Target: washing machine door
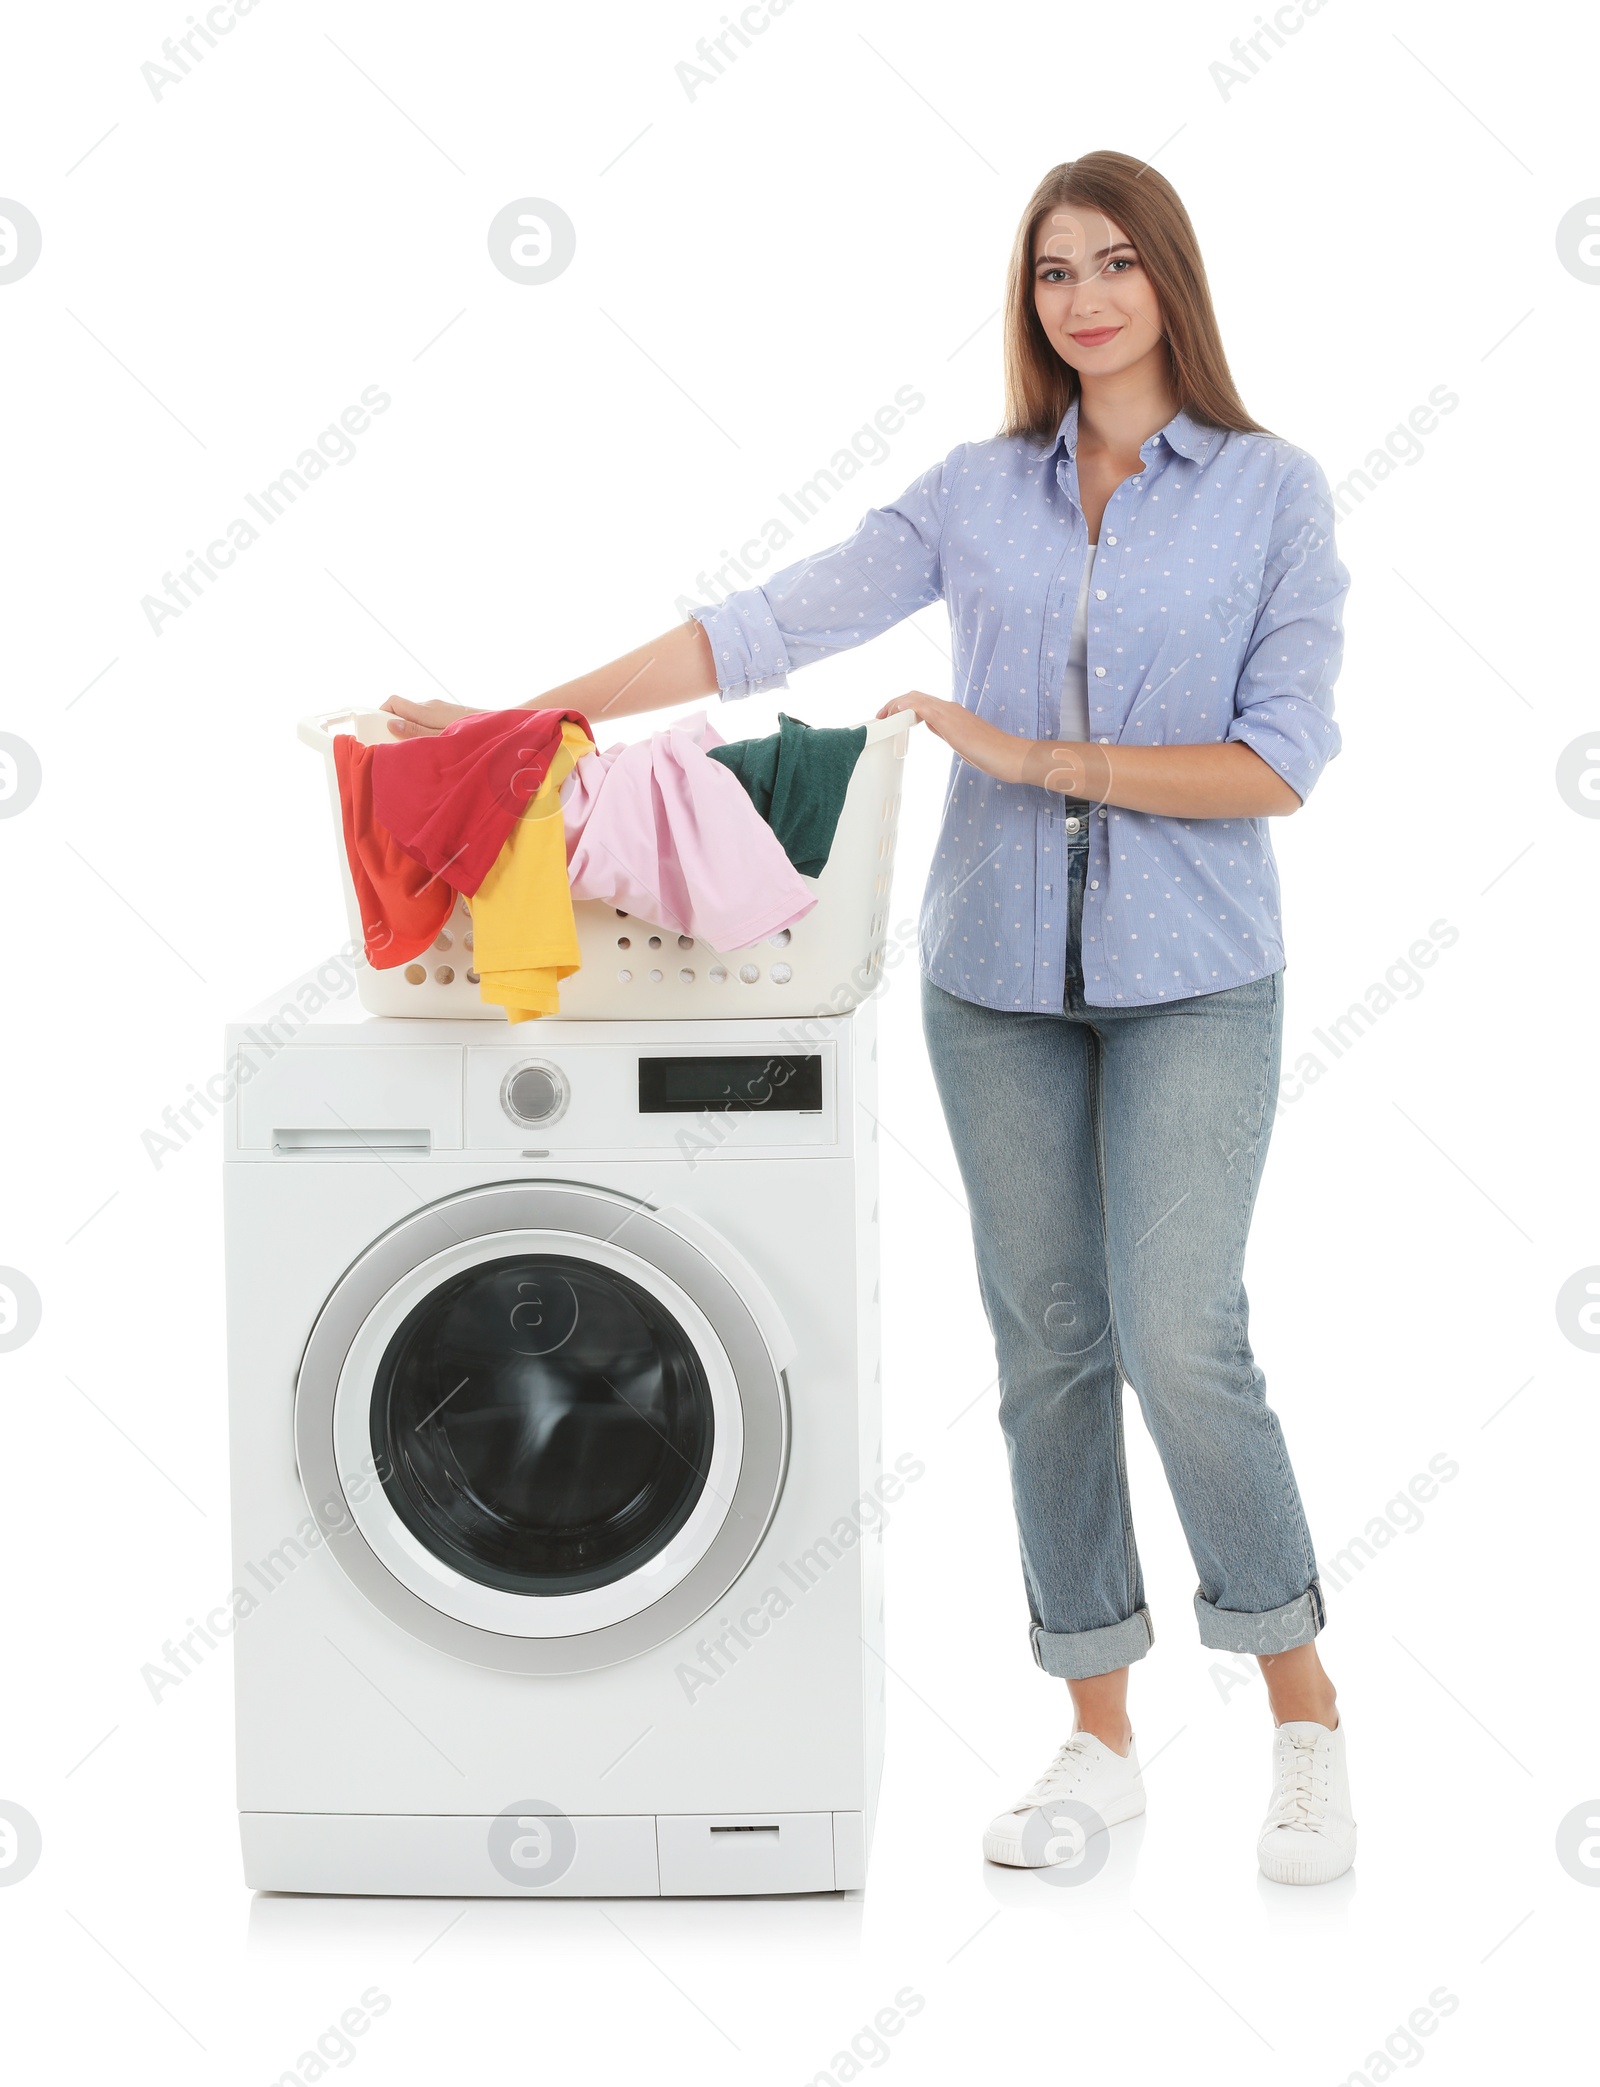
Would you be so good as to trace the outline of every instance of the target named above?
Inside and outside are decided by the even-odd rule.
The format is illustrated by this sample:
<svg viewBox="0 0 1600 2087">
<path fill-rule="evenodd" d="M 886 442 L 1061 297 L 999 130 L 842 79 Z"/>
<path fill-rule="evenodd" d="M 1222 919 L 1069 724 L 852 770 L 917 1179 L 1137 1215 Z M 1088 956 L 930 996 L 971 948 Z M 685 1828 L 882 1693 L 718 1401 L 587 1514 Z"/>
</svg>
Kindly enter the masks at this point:
<svg viewBox="0 0 1600 2087">
<path fill-rule="evenodd" d="M 295 1435 L 300 1474 L 320 1530 L 346 1573 L 383 1612 L 424 1641 L 490 1667 L 537 1673 L 575 1672 L 621 1662 L 677 1635 L 716 1602 L 754 1556 L 780 1495 L 789 1445 L 783 1335 L 770 1300 L 736 1251 L 700 1226 L 603 1191 L 560 1185 L 498 1184 L 428 1206 L 381 1237 L 347 1272 L 324 1305 L 306 1347 L 296 1388 Z"/>
</svg>

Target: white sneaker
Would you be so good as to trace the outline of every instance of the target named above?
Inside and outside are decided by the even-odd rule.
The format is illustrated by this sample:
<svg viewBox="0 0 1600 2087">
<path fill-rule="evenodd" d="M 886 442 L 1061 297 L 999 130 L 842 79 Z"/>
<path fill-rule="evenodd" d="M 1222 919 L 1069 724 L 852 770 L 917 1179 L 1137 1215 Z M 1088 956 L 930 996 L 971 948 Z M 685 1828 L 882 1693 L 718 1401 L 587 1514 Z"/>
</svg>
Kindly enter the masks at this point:
<svg viewBox="0 0 1600 2087">
<path fill-rule="evenodd" d="M 1331 1730 L 1315 1720 L 1289 1721 L 1277 1726 L 1274 1739 L 1274 1785 L 1271 1803 L 1257 1843 L 1261 1871 L 1272 1881 L 1287 1884 L 1319 1884 L 1331 1881 L 1349 1870 L 1356 1852 L 1356 1826 L 1351 1809 L 1345 1754 L 1345 1721 Z"/>
<path fill-rule="evenodd" d="M 983 1851 L 988 1860 L 1013 1866 L 1038 1868 L 1079 1859 L 1086 1838 L 1145 1811 L 1145 1796 L 1135 1743 L 1125 1758 L 1088 1733 L 1075 1733 L 1059 1750 L 1039 1780 L 1011 1807 L 993 1819 L 984 1836 Z M 1065 1801 L 1083 1809 L 1052 1818 L 1052 1806 L 1062 1806 Z"/>
</svg>

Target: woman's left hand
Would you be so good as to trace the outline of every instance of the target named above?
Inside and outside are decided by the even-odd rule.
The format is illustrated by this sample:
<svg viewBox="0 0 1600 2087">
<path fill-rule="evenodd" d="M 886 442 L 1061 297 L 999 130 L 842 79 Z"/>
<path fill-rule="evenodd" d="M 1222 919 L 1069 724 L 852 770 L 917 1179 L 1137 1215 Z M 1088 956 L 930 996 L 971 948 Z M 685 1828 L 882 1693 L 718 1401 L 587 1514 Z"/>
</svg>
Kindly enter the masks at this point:
<svg viewBox="0 0 1600 2087">
<path fill-rule="evenodd" d="M 955 702 L 914 691 L 888 701 L 877 714 L 880 719 L 906 711 L 925 724 L 966 762 L 983 772 L 1010 783 L 1024 780 L 1024 762 L 1034 742 L 1006 733 Z"/>
</svg>

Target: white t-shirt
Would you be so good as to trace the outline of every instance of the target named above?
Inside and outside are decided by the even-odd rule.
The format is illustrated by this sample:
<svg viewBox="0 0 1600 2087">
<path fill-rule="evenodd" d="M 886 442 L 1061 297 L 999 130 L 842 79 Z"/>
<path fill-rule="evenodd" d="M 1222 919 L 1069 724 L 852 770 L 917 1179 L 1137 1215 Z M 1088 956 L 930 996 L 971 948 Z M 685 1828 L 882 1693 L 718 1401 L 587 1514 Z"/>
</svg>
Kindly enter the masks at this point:
<svg viewBox="0 0 1600 2087">
<path fill-rule="evenodd" d="M 1091 543 L 1088 547 L 1070 638 L 1060 708 L 1059 737 L 1065 741 L 1084 743 L 1091 739 L 1088 714 L 1086 645 L 1087 605 L 1098 543 Z"/>
</svg>

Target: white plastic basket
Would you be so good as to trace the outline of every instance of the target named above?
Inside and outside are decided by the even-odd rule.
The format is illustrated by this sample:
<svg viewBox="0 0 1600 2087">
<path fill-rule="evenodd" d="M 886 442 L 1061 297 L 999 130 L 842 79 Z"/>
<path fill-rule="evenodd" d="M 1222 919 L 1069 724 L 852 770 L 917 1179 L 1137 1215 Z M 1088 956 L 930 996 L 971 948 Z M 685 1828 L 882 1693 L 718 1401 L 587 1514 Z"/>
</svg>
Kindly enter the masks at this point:
<svg viewBox="0 0 1600 2087">
<path fill-rule="evenodd" d="M 560 983 L 561 1018 L 604 1019 L 669 1016 L 695 1019 L 848 1012 L 874 989 L 882 970 L 909 717 L 868 720 L 867 738 L 852 775 L 827 863 L 820 878 L 804 880 L 818 891 L 818 903 L 800 922 L 759 944 L 727 952 L 596 901 L 577 901 L 574 910 L 582 960 L 580 970 Z M 359 998 L 376 1015 L 505 1020 L 504 1010 L 481 1001 L 471 955 L 471 918 L 460 897 L 443 930 L 425 956 L 406 966 L 378 971 L 357 955 Z M 362 937 L 359 909 L 344 849 L 333 741 L 345 732 L 372 746 L 391 739 L 386 712 L 346 710 L 301 719 L 298 736 L 323 756 L 334 821 L 335 842 L 351 937 L 359 953 Z"/>
</svg>

